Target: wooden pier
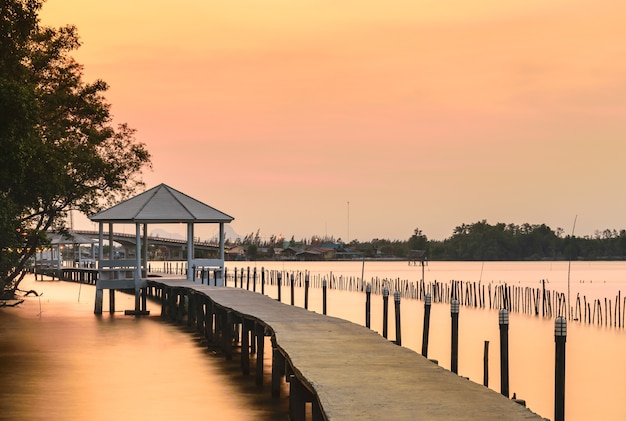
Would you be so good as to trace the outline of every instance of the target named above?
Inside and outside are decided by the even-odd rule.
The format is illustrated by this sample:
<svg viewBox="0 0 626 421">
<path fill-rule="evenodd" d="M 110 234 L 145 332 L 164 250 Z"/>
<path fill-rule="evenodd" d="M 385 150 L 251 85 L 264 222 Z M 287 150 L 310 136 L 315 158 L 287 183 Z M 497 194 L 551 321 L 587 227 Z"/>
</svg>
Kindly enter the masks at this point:
<svg viewBox="0 0 626 421">
<path fill-rule="evenodd" d="M 162 316 L 181 321 L 185 320 L 204 334 L 210 343 L 220 344 L 227 359 L 233 359 L 233 343 L 241 342 L 241 366 L 244 374 L 250 373 L 250 356 L 255 355 L 256 363 L 254 367 L 257 385 L 263 383 L 264 338 L 270 336 L 272 345 L 272 395 L 279 396 L 281 381 L 289 381 L 290 419 L 297 421 L 304 420 L 308 402 L 313 420 L 481 420 L 542 420 L 537 414 L 498 393 L 448 371 L 411 350 L 394 344 L 369 329 L 350 322 L 281 303 L 261 294 L 241 289 L 209 286 L 182 280 L 150 279 L 148 288 L 155 289 L 162 302 Z"/>
</svg>

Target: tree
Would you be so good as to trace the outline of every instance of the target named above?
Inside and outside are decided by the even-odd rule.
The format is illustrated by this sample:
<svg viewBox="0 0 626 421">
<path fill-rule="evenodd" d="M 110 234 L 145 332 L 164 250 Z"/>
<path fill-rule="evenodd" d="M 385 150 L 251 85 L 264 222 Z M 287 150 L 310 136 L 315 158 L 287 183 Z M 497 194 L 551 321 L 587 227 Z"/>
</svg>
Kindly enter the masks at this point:
<svg viewBox="0 0 626 421">
<path fill-rule="evenodd" d="M 408 245 L 410 250 L 426 250 L 428 246 L 428 239 L 419 228 L 416 228 L 413 234 L 408 241 Z"/>
<path fill-rule="evenodd" d="M 82 80 L 82 67 L 69 54 L 81 45 L 75 27 L 50 28 L 39 25 L 38 15 L 43 0 L 4 0 L 0 12 L 0 157 L 0 296 L 13 296 L 25 274 L 24 270 L 39 246 L 45 245 L 47 229 L 64 229 L 67 212 L 75 209 L 87 214 L 95 212 L 128 196 L 143 183 L 140 177 L 142 168 L 150 165 L 150 156 L 144 144 L 136 141 L 133 130 L 124 124 L 114 127 L 109 105 L 103 96 L 109 86 L 101 79 L 89 84 Z"/>
</svg>

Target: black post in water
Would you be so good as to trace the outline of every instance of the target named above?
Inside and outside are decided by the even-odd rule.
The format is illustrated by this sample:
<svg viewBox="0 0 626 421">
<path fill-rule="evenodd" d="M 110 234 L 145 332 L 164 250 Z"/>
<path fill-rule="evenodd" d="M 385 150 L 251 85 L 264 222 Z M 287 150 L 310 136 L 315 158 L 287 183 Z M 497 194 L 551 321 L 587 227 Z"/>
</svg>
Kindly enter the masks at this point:
<svg viewBox="0 0 626 421">
<path fill-rule="evenodd" d="M 281 301 L 281 291 L 282 277 L 282 273 L 280 272 L 278 272 L 277 277 L 277 282 L 278 290 L 277 299 L 280 303 Z"/>
<path fill-rule="evenodd" d="M 253 272 L 253 291 L 256 292 L 257 274 L 257 269 L 258 268 L 254 267 Z"/>
<path fill-rule="evenodd" d="M 237 288 L 237 274 L 238 272 L 236 266 L 234 269 L 234 287 Z"/>
<path fill-rule="evenodd" d="M 309 274 L 308 271 L 305 275 L 305 289 L 304 304 L 304 308 L 308 310 L 308 305 L 309 285 Z"/>
<path fill-rule="evenodd" d="M 323 295 L 323 314 L 326 315 L 327 313 L 327 282 L 325 278 L 322 283 Z"/>
<path fill-rule="evenodd" d="M 388 301 L 389 291 L 387 287 L 384 287 L 383 290 L 383 337 L 387 339 L 388 323 Z"/>
<path fill-rule="evenodd" d="M 294 287 L 295 289 L 294 280 L 294 275 L 292 272 L 290 278 L 291 305 L 293 306 L 295 302 L 295 292 Z"/>
<path fill-rule="evenodd" d="M 484 341 L 484 353 L 483 362 L 484 366 L 483 375 L 483 385 L 488 388 L 489 378 L 489 366 L 488 362 L 489 358 L 489 341 L 485 340 L 487 341 Z"/>
<path fill-rule="evenodd" d="M 499 313 L 500 348 L 500 362 L 501 394 L 509 398 L 509 379 L 508 336 L 509 318 L 507 309 L 501 309 Z"/>
<path fill-rule="evenodd" d="M 455 299 L 451 301 L 451 316 L 452 322 L 451 337 L 451 371 L 456 374 L 458 374 L 458 329 L 459 307 L 459 301 Z"/>
<path fill-rule="evenodd" d="M 366 327 L 369 328 L 371 327 L 371 284 L 368 283 L 366 286 L 366 306 L 365 315 Z"/>
<path fill-rule="evenodd" d="M 400 303 L 400 294 L 399 290 L 394 292 L 395 314 L 396 339 L 395 344 L 401 346 L 402 342 L 401 333 L 401 326 Z"/>
<path fill-rule="evenodd" d="M 261 270 L 261 294 L 264 295 L 265 293 L 264 288 L 265 290 L 265 274 L 264 267 L 262 267 Z"/>
<path fill-rule="evenodd" d="M 425 294 L 424 317 L 423 327 L 422 350 L 422 355 L 427 358 L 428 352 L 429 333 L 430 319 L 430 315 L 432 298 L 430 293 Z"/>
<path fill-rule="evenodd" d="M 567 323 L 565 317 L 558 317 L 555 321 L 555 402 L 554 406 L 555 408 L 554 421 L 564 421 L 565 397 L 565 368 L 566 346 L 566 339 Z"/>
<path fill-rule="evenodd" d="M 250 268 L 248 265 L 247 269 L 247 273 L 246 280 L 247 278 L 246 285 L 246 290 L 250 291 Z"/>
</svg>

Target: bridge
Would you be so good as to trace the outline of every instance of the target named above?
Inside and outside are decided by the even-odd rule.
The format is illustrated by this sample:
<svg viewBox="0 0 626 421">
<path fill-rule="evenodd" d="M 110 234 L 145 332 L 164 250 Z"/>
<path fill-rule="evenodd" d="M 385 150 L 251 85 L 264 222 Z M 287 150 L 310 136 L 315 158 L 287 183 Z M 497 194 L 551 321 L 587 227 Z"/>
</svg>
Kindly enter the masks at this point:
<svg viewBox="0 0 626 421">
<path fill-rule="evenodd" d="M 187 248 L 187 240 L 179 239 L 165 238 L 157 236 L 147 236 L 149 260 L 185 260 L 185 255 Z M 113 233 L 112 237 L 114 242 L 120 244 L 121 248 L 121 252 L 123 258 L 134 258 L 136 247 L 136 234 Z M 194 249 L 196 256 L 204 258 L 212 256 L 216 256 L 219 252 L 219 244 L 205 241 L 200 241 L 194 240 Z M 71 232 L 81 236 L 91 238 L 96 242 L 99 234 L 98 231 L 80 230 L 75 230 Z"/>
<path fill-rule="evenodd" d="M 205 337 L 210 347 L 219 346 L 227 359 L 233 359 L 235 347 L 240 349 L 241 368 L 244 375 L 255 373 L 257 385 L 263 385 L 265 338 L 271 339 L 271 366 L 272 397 L 279 397 L 283 379 L 289 382 L 290 421 L 369 420 L 504 420 L 543 420 L 540 416 L 501 394 L 456 375 L 415 352 L 387 340 L 368 328 L 340 319 L 323 315 L 274 300 L 262 294 L 237 288 L 209 286 L 190 281 L 154 278 L 148 281 L 148 288 L 154 289 L 162 304 L 162 317 L 186 323 Z"/>
</svg>

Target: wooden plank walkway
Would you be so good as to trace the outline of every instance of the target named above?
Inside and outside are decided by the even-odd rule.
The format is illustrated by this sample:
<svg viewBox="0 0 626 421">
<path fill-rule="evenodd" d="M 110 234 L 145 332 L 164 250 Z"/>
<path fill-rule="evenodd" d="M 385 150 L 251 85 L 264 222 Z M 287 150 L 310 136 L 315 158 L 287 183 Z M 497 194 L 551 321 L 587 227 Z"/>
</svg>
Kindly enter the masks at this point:
<svg viewBox="0 0 626 421">
<path fill-rule="evenodd" d="M 204 316 L 211 316 L 206 329 L 213 329 L 214 313 L 216 334 L 225 319 L 234 325 L 239 320 L 247 320 L 261 327 L 264 334 L 272 337 L 272 344 L 287 362 L 288 372 L 292 372 L 298 382 L 291 386 L 291 394 L 304 393 L 304 397 L 290 396 L 292 406 L 303 406 L 292 411 L 292 419 L 303 419 L 305 400 L 313 403 L 313 419 L 335 420 L 542 420 L 537 414 L 496 392 L 458 376 L 428 360 L 414 351 L 398 346 L 365 327 L 340 319 L 319 314 L 282 303 L 257 293 L 235 288 L 212 287 L 188 281 L 153 279 L 148 284 L 161 290 L 164 301 L 175 302 L 176 297 L 187 295 L 190 309 L 197 304 L 198 296 L 207 301 L 199 306 L 206 309 Z M 249 347 L 247 334 L 242 334 L 242 359 L 248 358 L 248 353 L 243 350 Z M 273 376 L 278 371 L 283 367 L 272 367 Z M 274 354 L 273 365 L 281 365 Z M 219 313 L 229 317 L 219 318 Z M 262 347 L 256 353 L 264 352 Z"/>
</svg>

